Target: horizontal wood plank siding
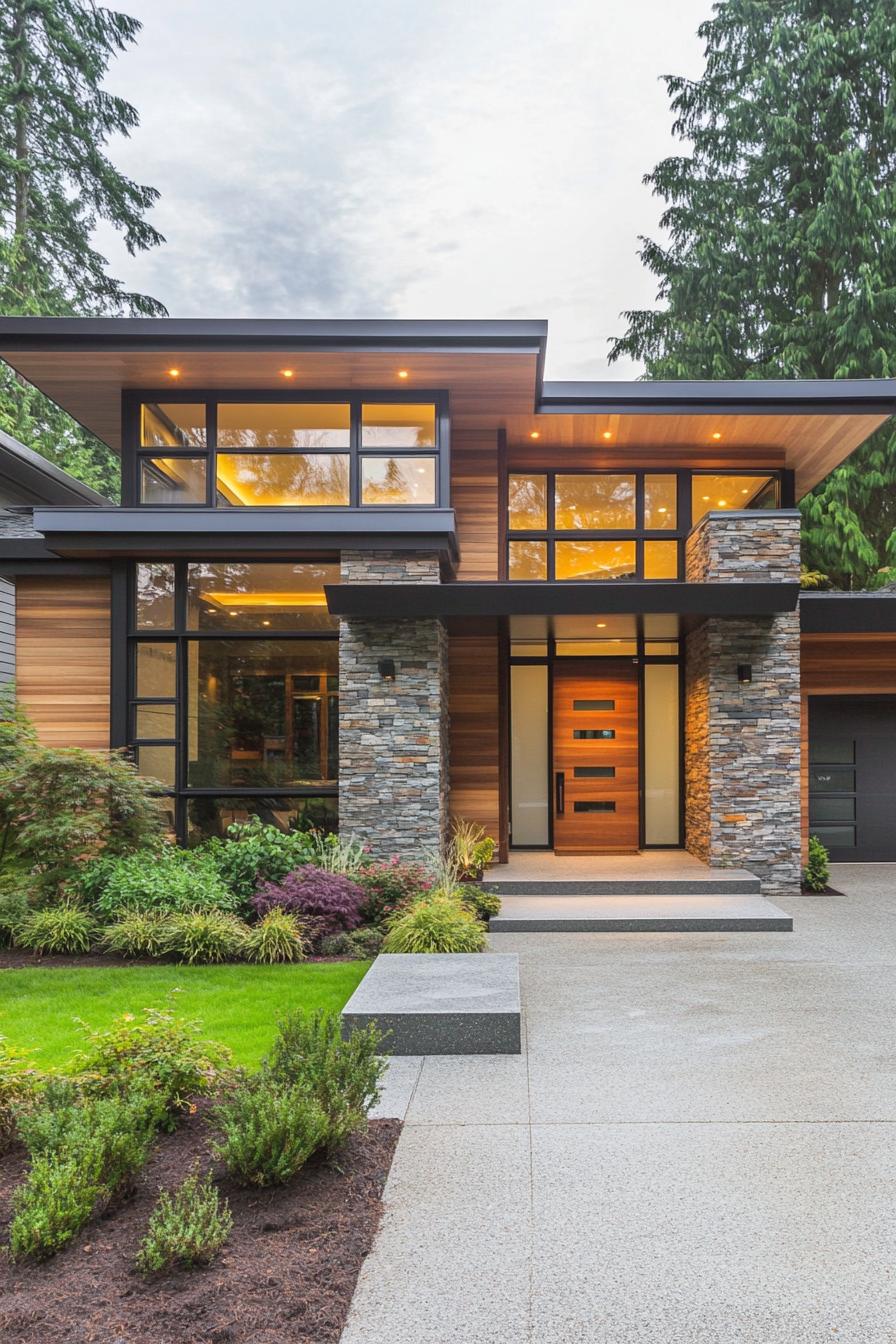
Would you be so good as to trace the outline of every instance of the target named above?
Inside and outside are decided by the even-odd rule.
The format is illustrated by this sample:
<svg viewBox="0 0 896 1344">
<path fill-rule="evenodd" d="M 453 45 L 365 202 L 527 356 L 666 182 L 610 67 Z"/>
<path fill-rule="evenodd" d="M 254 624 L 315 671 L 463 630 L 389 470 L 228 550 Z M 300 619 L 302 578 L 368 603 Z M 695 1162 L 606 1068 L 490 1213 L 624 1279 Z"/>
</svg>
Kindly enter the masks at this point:
<svg viewBox="0 0 896 1344">
<path fill-rule="evenodd" d="M 16 587 L 17 625 L 16 652 L 17 693 L 36 727 L 41 742 L 52 747 L 77 746 L 100 750 L 109 748 L 110 688 L 110 580 L 101 577 L 55 578 L 19 578 Z"/>
<path fill-rule="evenodd" d="M 452 504 L 455 510 L 460 558 L 457 574 L 458 580 L 475 581 L 492 581 L 498 578 L 498 546 L 499 540 L 497 435 L 473 429 L 465 429 L 461 426 L 452 428 L 451 463 Z"/>
<path fill-rule="evenodd" d="M 832 635 L 803 635 L 801 641 L 801 690 L 802 712 L 801 817 L 804 852 L 808 842 L 809 744 L 808 700 L 812 695 L 896 695 L 896 633 L 870 633 L 864 634 Z"/>
<path fill-rule="evenodd" d="M 500 838 L 501 808 L 500 765 L 500 679 L 498 638 L 496 634 L 481 636 L 449 636 L 450 766 L 449 770 L 450 790 L 449 804 L 451 815 L 478 822 L 496 841 Z"/>
</svg>

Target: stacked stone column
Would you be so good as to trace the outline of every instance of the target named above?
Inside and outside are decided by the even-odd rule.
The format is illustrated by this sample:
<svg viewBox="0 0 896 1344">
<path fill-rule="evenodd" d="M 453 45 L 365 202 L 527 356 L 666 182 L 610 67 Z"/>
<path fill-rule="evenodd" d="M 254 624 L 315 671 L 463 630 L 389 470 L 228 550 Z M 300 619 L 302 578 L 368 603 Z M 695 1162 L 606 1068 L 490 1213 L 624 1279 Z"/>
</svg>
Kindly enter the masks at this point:
<svg viewBox="0 0 896 1344">
<path fill-rule="evenodd" d="M 423 852 L 442 848 L 447 828 L 448 737 L 447 636 L 442 622 L 434 618 L 403 620 L 398 606 L 391 620 L 340 619 L 339 648 L 339 824 L 341 835 L 359 837 L 378 857 L 420 857 Z M 341 554 L 341 582 L 373 585 L 441 582 L 437 555 L 353 551 Z M 384 659 L 394 662 L 395 681 L 384 680 L 379 667 Z"/>
<path fill-rule="evenodd" d="M 785 897 L 800 891 L 800 756 L 799 619 L 797 611 L 767 617 L 709 618 L 688 635 L 686 643 L 685 782 L 686 846 L 692 853 L 714 867 L 745 867 L 760 877 L 764 894 Z M 796 510 L 758 511 L 706 514 L 686 542 L 686 580 L 730 584 L 758 581 L 794 583 L 799 579 L 799 516 Z M 752 681 L 739 684 L 737 670 L 740 664 L 751 665 Z"/>
</svg>

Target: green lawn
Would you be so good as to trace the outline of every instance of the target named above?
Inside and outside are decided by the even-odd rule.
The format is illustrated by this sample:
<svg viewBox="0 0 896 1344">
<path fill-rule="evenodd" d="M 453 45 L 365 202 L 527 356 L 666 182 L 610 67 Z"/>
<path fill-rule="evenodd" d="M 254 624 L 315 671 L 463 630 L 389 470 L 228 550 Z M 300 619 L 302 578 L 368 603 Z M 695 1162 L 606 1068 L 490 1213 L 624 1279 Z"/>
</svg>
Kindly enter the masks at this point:
<svg viewBox="0 0 896 1344">
<path fill-rule="evenodd" d="M 201 1021 L 207 1037 L 230 1046 L 237 1063 L 254 1067 L 269 1047 L 277 1019 L 290 1009 L 341 1009 L 370 965 L 369 961 L 272 966 L 229 965 L 203 966 L 154 965 L 69 968 L 44 967 L 0 971 L 0 1033 L 11 1045 L 32 1050 L 37 1067 L 65 1067 L 84 1041 L 75 1019 L 80 1017 L 93 1028 L 106 1028 L 117 1015 L 163 1005 L 167 992 L 176 987 L 183 992 L 176 995 L 177 1013 Z"/>
</svg>

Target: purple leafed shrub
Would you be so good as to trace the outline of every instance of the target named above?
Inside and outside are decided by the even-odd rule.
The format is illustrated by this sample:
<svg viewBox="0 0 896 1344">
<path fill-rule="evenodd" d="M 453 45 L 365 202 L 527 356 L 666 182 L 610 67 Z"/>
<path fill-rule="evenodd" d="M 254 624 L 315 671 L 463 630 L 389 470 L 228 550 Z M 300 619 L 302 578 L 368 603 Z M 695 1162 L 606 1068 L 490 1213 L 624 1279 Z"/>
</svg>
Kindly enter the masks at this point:
<svg viewBox="0 0 896 1344">
<path fill-rule="evenodd" d="M 260 918 L 276 907 L 301 917 L 305 929 L 315 942 L 343 931 L 350 931 L 358 927 L 361 922 L 360 910 L 364 900 L 364 891 L 354 882 L 341 874 L 331 873 L 307 864 L 288 874 L 279 882 L 266 882 L 260 886 L 251 903 Z"/>
</svg>

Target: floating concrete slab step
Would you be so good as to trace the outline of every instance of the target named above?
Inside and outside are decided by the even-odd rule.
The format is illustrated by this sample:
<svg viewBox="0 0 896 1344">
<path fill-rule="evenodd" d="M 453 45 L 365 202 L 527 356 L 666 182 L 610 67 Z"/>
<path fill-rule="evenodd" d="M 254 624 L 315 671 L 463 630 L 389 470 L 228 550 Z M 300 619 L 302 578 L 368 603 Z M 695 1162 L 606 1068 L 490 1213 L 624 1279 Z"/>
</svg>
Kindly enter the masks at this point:
<svg viewBox="0 0 896 1344">
<path fill-rule="evenodd" d="M 547 896 L 688 896 L 701 886 L 713 894 L 740 895 L 759 894 L 761 889 L 760 879 L 745 870 L 707 870 L 707 879 L 694 881 L 694 875 L 672 878 L 593 878 L 587 877 L 565 878 L 488 878 L 482 884 L 485 889 L 502 897 Z"/>
<path fill-rule="evenodd" d="M 612 933 L 617 932 L 792 931 L 792 917 L 759 895 L 733 895 L 726 892 L 721 893 L 675 896 L 614 895 L 610 896 L 503 896 L 501 913 L 489 920 L 489 933 L 556 932 Z"/>
<path fill-rule="evenodd" d="M 519 967 L 517 954 L 395 954 L 378 956 L 342 1011 L 343 1034 L 372 1022 L 389 1035 L 385 1053 L 400 1055 L 520 1054 L 521 1046 Z"/>
</svg>

